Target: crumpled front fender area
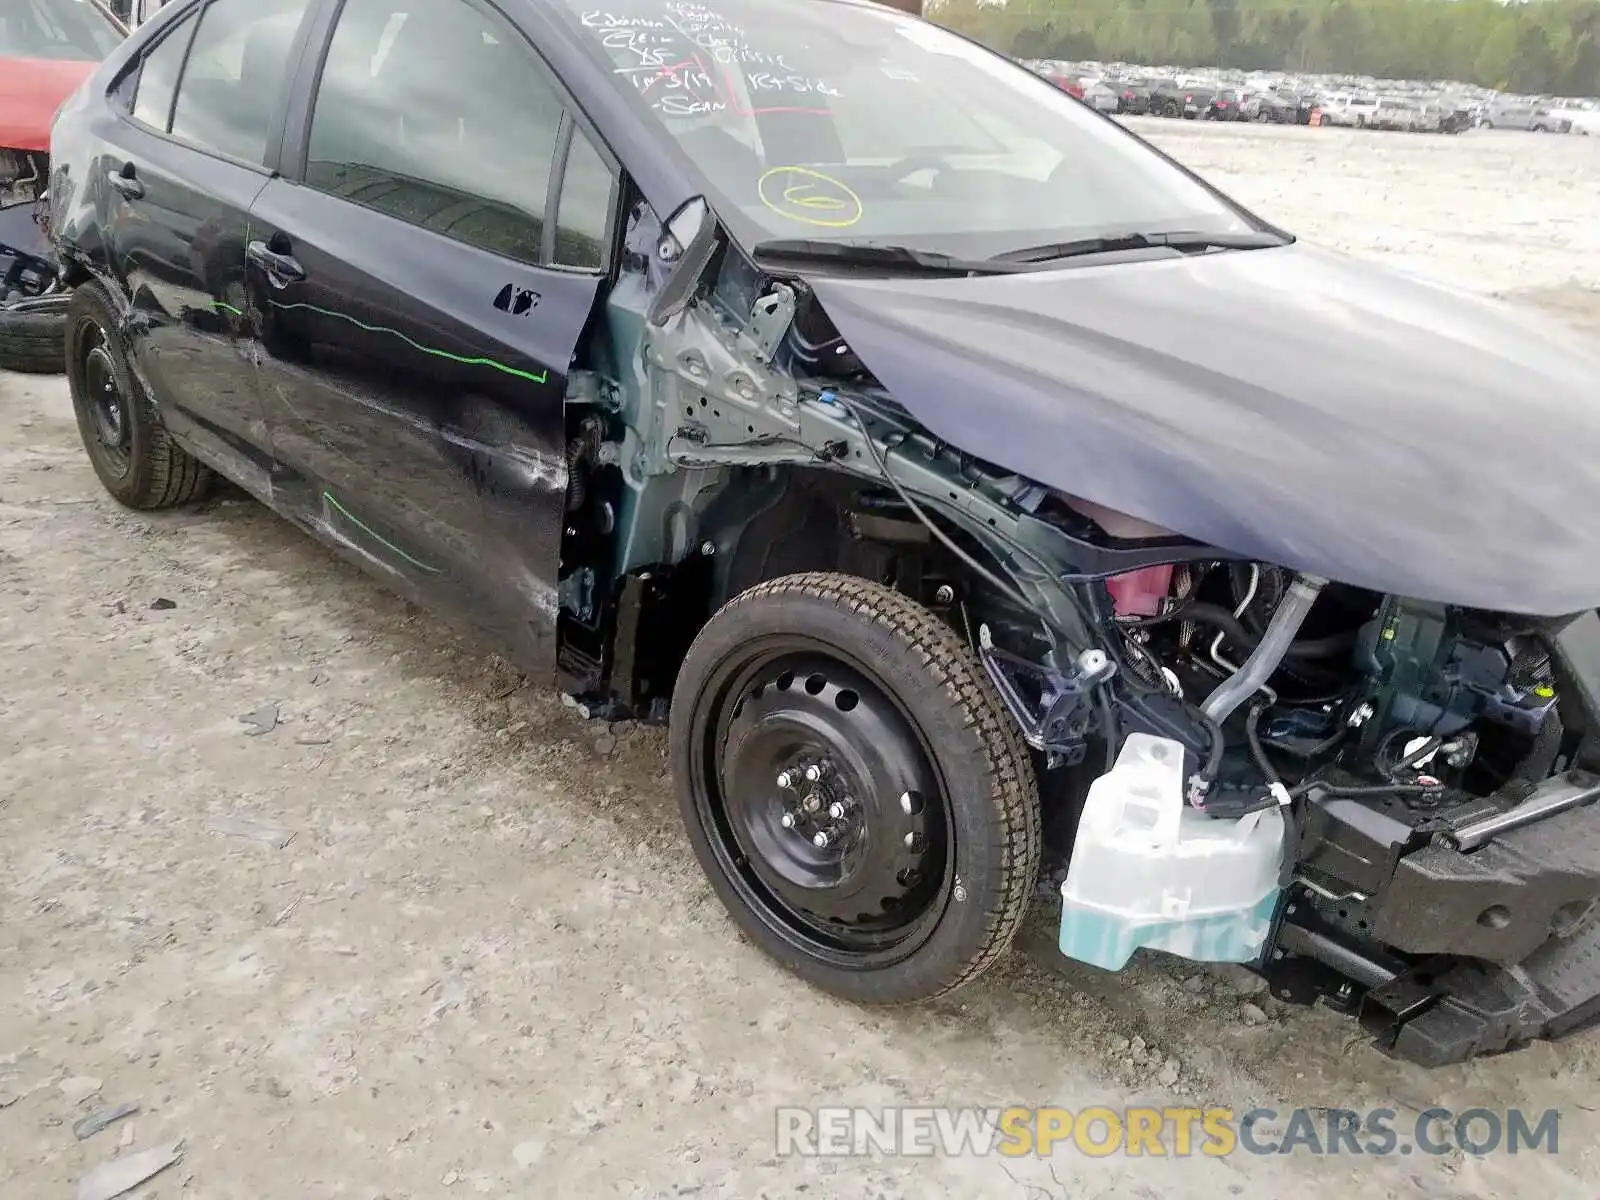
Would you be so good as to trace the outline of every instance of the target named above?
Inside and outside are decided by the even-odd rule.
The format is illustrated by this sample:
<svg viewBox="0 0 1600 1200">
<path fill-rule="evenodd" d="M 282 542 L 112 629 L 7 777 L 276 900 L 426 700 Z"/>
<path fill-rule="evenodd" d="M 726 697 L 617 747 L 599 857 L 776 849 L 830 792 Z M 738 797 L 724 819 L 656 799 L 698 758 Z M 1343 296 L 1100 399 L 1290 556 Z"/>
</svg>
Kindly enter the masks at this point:
<svg viewBox="0 0 1600 1200">
<path fill-rule="evenodd" d="M 109 261 L 97 210 L 101 207 L 94 188 L 84 186 L 60 160 L 52 173 L 49 202 L 50 212 L 50 239 L 57 254 L 69 275 L 103 275 L 108 273 Z"/>
</svg>

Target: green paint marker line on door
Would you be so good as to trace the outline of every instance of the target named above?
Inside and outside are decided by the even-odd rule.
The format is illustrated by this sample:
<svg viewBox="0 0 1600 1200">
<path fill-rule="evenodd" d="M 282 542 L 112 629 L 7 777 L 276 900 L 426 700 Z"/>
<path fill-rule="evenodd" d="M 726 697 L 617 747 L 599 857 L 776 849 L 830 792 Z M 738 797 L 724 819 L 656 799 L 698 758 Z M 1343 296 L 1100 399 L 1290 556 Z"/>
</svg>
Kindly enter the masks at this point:
<svg viewBox="0 0 1600 1200">
<path fill-rule="evenodd" d="M 368 324 L 346 314 L 303 303 L 286 304 L 273 300 L 272 306 L 286 311 L 304 310 L 348 322 L 365 331 L 390 335 L 398 338 L 419 352 L 465 365 L 484 366 L 511 376 L 539 384 L 545 383 L 548 378 L 547 370 L 535 373 L 517 369 L 489 358 L 462 356 L 422 345 L 400 331 Z"/>
<path fill-rule="evenodd" d="M 347 520 L 395 555 L 419 569 L 430 574 L 441 574 L 440 569 L 419 561 L 369 527 L 342 505 L 332 494 L 325 490 L 322 494 L 323 501 Z"/>
</svg>

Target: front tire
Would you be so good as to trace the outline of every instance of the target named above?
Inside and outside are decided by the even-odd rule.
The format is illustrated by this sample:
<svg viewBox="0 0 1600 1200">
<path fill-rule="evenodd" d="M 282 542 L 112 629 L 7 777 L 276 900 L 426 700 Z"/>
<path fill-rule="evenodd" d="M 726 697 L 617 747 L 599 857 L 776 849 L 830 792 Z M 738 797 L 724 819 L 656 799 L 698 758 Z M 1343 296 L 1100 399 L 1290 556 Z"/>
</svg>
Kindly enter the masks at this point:
<svg viewBox="0 0 1600 1200">
<path fill-rule="evenodd" d="M 1040 810 L 1032 762 L 1008 714 L 967 645 L 927 609 L 883 586 L 846 575 L 809 572 L 759 584 L 722 608 L 699 633 L 680 670 L 671 709 L 671 755 L 680 808 L 697 858 L 734 921 L 762 949 L 812 985 L 860 1004 L 903 1004 L 935 998 L 976 978 L 1003 954 L 1021 925 L 1039 867 Z"/>
<path fill-rule="evenodd" d="M 174 443 L 129 365 L 113 302 L 101 284 L 90 281 L 74 291 L 67 313 L 65 347 L 66 371 L 80 434 L 92 465 L 103 486 L 118 502 L 136 509 L 160 509 L 198 499 L 210 483 L 211 471 Z"/>
</svg>

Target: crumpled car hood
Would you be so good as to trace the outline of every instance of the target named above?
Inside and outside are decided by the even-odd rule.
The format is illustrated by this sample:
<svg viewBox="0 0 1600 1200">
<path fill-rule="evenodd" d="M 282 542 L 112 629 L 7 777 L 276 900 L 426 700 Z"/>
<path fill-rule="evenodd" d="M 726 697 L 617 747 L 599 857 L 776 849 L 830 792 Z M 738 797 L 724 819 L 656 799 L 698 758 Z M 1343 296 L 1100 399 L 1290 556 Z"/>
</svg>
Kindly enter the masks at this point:
<svg viewBox="0 0 1600 1200">
<path fill-rule="evenodd" d="M 968 279 L 808 277 L 819 302 L 859 358 L 921 424 L 957 447 L 1055 488 L 1240 554 L 1384 592 L 1506 611 L 1554 615 L 1600 606 L 1600 349 L 1530 313 L 1335 254 L 1298 245 Z"/>
</svg>

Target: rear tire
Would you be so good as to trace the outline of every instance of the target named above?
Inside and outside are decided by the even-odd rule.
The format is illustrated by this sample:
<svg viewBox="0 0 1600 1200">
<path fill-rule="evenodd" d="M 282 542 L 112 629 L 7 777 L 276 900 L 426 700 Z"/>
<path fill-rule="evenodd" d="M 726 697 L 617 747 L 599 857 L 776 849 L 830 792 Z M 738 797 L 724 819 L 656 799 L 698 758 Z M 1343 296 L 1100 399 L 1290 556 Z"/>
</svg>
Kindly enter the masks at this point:
<svg viewBox="0 0 1600 1200">
<path fill-rule="evenodd" d="M 679 673 L 671 709 L 671 756 L 680 809 L 696 856 L 733 920 L 761 949 L 808 982 L 839 997 L 866 1004 L 905 1004 L 936 998 L 976 978 L 1007 950 L 1022 922 L 1040 863 L 1040 809 L 1032 763 L 1011 719 L 969 648 L 930 611 L 882 585 L 836 573 L 807 573 L 762 583 L 729 602 L 699 633 Z"/>
<path fill-rule="evenodd" d="M 120 337 L 115 305 L 99 282 L 83 284 L 74 292 L 67 314 L 65 345 L 66 371 L 80 434 L 94 470 L 107 491 L 122 504 L 138 509 L 160 509 L 199 499 L 209 484 L 212 472 L 173 442 L 131 369 Z"/>
<path fill-rule="evenodd" d="M 0 370 L 40 374 L 58 374 L 64 371 L 64 341 L 66 317 L 66 296 L 50 296 L 20 300 L 0 306 Z"/>
</svg>

